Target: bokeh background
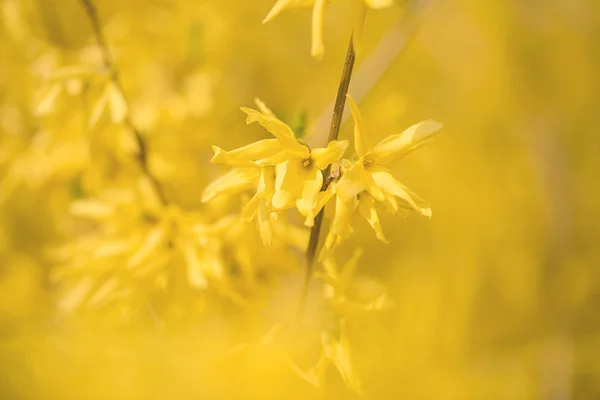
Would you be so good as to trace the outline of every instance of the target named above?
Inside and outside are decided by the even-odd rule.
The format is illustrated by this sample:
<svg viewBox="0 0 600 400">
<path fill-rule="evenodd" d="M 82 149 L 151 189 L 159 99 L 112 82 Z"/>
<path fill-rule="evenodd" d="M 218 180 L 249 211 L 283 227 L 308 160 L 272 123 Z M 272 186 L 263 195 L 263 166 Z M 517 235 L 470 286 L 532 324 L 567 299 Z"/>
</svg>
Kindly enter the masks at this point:
<svg viewBox="0 0 600 400">
<path fill-rule="evenodd" d="M 379 325 L 364 325 L 365 363 L 360 362 L 366 398 L 527 399 L 600 399 L 600 134 L 600 2 L 592 0 L 410 1 L 385 10 L 368 12 L 351 92 L 359 101 L 373 143 L 428 117 L 446 123 L 437 141 L 402 160 L 395 171 L 402 181 L 432 204 L 433 219 L 381 217 L 390 245 L 379 243 L 365 222 L 357 220 L 357 234 L 343 247 L 342 255 L 361 245 L 365 250 L 358 271 L 385 284 L 395 306 Z M 40 104 L 48 87 L 42 76 L 54 67 L 98 60 L 88 19 L 76 0 L 0 0 L 0 397 L 8 399 L 151 399 L 244 396 L 250 398 L 319 398 L 319 392 L 280 366 L 267 350 L 230 363 L 213 361 L 229 346 L 258 339 L 277 320 L 295 312 L 301 271 L 284 278 L 266 317 L 201 320 L 168 318 L 159 325 L 107 322 L 100 311 L 67 316 L 58 311 L 49 250 L 65 239 L 71 226 L 67 205 L 75 197 L 92 193 L 108 181 L 106 171 L 116 165 L 102 152 L 85 156 L 84 142 L 101 149 L 128 147 L 120 132 L 107 122 L 86 130 L 86 104 L 82 96 L 61 96 L 47 113 Z M 259 127 L 247 127 L 239 106 L 250 106 L 257 95 L 295 129 L 306 130 L 308 143 L 323 144 L 354 16 L 351 2 L 339 0 L 329 6 L 326 23 L 326 55 L 322 62 L 310 58 L 310 10 L 286 12 L 269 24 L 260 24 L 273 0 L 104 0 L 96 1 L 105 34 L 132 105 L 133 118 L 146 135 L 150 148 L 150 165 L 170 200 L 187 210 L 208 208 L 199 201 L 204 186 L 224 170 L 209 164 L 212 143 L 230 149 L 267 136 Z M 325 398 L 355 398 L 340 385 L 321 395 Z M 344 124 L 341 137 L 351 139 L 352 123 Z M 131 172 L 116 170 L 110 176 L 127 175 Z M 176 314 L 186 314 L 185 301 Z M 316 303 L 309 314 L 319 313 Z"/>
</svg>

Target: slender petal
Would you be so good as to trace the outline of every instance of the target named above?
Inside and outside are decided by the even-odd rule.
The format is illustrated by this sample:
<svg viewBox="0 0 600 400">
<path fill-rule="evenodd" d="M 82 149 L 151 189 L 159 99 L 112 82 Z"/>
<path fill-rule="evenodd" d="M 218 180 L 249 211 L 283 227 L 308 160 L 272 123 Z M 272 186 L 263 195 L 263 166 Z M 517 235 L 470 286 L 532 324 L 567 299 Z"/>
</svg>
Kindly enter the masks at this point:
<svg viewBox="0 0 600 400">
<path fill-rule="evenodd" d="M 373 175 L 369 169 L 363 175 L 363 179 L 365 183 L 367 191 L 378 201 L 385 201 L 385 195 L 381 187 L 377 185 L 374 179 Z"/>
<path fill-rule="evenodd" d="M 155 253 L 160 245 L 165 241 L 166 237 L 166 230 L 161 226 L 157 226 L 148 232 L 143 242 L 137 251 L 132 255 L 128 261 L 128 268 L 134 268 L 139 267 Z"/>
<path fill-rule="evenodd" d="M 387 244 L 388 242 L 383 233 L 380 221 L 377 212 L 375 208 L 375 203 L 373 197 L 367 194 L 362 194 L 359 200 L 359 211 L 362 216 L 367 220 L 375 232 L 378 239 Z"/>
<path fill-rule="evenodd" d="M 122 123 L 126 118 L 128 111 L 128 105 L 122 93 L 118 87 L 114 84 L 110 84 L 108 89 L 108 102 L 110 106 L 111 116 L 112 121 L 116 124 Z"/>
<path fill-rule="evenodd" d="M 254 161 L 254 164 L 261 167 L 273 167 L 290 159 L 290 155 L 281 148 L 283 150 L 278 153 L 277 153 L 270 157 Z"/>
<path fill-rule="evenodd" d="M 272 243 L 273 235 L 271 224 L 270 215 L 264 199 L 262 199 L 259 206 L 258 211 L 258 223 L 259 233 L 261 237 L 263 244 L 268 247 L 271 247 Z"/>
<path fill-rule="evenodd" d="M 332 163 L 341 159 L 346 150 L 348 146 L 348 140 L 335 140 L 330 142 L 329 142 L 326 148 L 317 148 L 312 150 L 311 154 L 311 158 L 316 164 L 319 169 L 324 170 Z"/>
<path fill-rule="evenodd" d="M 427 217 L 431 217 L 432 213 L 430 208 L 421 206 L 416 202 L 421 199 L 393 177 L 389 171 L 382 167 L 378 167 L 372 174 L 375 183 L 387 193 L 391 194 L 407 202 L 414 210 Z"/>
<path fill-rule="evenodd" d="M 253 220 L 257 213 L 262 200 L 259 194 L 257 192 L 243 208 L 240 217 L 245 221 L 249 221 Z"/>
<path fill-rule="evenodd" d="M 381 9 L 389 7 L 393 5 L 394 4 L 394 0 L 364 0 L 368 7 L 374 9 Z"/>
<path fill-rule="evenodd" d="M 336 198 L 336 208 L 334 218 L 332 222 L 331 229 L 332 233 L 339 235 L 344 238 L 348 238 L 353 231 L 352 224 L 353 215 L 357 205 L 357 202 L 355 198 L 352 198 L 348 201 L 343 201 L 338 195 Z"/>
<path fill-rule="evenodd" d="M 192 287 L 200 289 L 204 289 L 208 286 L 208 282 L 204 272 L 204 269 L 195 248 L 190 242 L 184 246 L 183 251 L 184 260 L 187 267 L 187 273 L 189 282 Z"/>
<path fill-rule="evenodd" d="M 356 248 L 353 253 L 351 257 L 344 265 L 339 276 L 339 283 L 340 287 L 338 288 L 343 294 L 349 286 L 352 279 L 356 273 L 358 266 L 358 261 L 362 255 L 362 248 Z"/>
<path fill-rule="evenodd" d="M 339 341 L 332 338 L 328 340 L 324 340 L 324 352 L 327 358 L 329 358 L 338 370 L 346 385 L 357 393 L 362 394 L 361 384 L 354 366 L 351 354 L 350 343 L 348 339 L 345 324 L 346 323 L 342 323 Z"/>
<path fill-rule="evenodd" d="M 306 179 L 306 168 L 302 165 L 302 161 L 298 160 L 289 160 L 276 166 L 276 172 L 275 191 L 273 197 L 272 204 L 275 209 L 283 209 L 290 208 L 296 205 L 296 200 L 301 197 L 303 189 L 304 180 Z"/>
<path fill-rule="evenodd" d="M 269 12 L 263 21 L 263 23 L 267 23 L 273 19 L 283 11 L 287 8 L 295 7 L 300 6 L 307 2 L 303 0 L 278 0 Z"/>
<path fill-rule="evenodd" d="M 267 199 L 267 206 L 269 206 L 274 192 L 275 176 L 275 167 L 266 167 L 261 169 L 261 173 L 259 181 L 257 190 L 257 194 L 262 198 Z"/>
<path fill-rule="evenodd" d="M 355 125 L 354 130 L 354 136 L 356 153 L 362 158 L 370 152 L 370 147 L 365 137 L 363 124 L 362 117 L 359 110 L 357 105 L 353 98 L 349 95 L 347 95 L 348 101 L 349 106 L 352 114 Z"/>
<path fill-rule="evenodd" d="M 71 203 L 70 208 L 70 213 L 75 216 L 88 218 L 95 219 L 104 219 L 113 216 L 115 211 L 114 206 L 108 204 L 104 202 L 98 200 L 88 199 L 80 199 L 82 200 L 77 200 Z"/>
<path fill-rule="evenodd" d="M 311 54 L 314 58 L 318 59 L 322 59 L 325 51 L 323 36 L 325 13 L 327 5 L 327 0 L 315 0 L 315 3 L 313 7 L 312 18 L 312 39 Z"/>
<path fill-rule="evenodd" d="M 275 114 L 266 105 L 260 98 L 256 97 L 254 101 L 258 108 L 260 112 L 267 116 L 275 118 L 277 118 Z"/>
<path fill-rule="evenodd" d="M 302 190 L 302 197 L 296 201 L 296 205 L 299 212 L 306 217 L 310 217 L 309 221 L 314 220 L 315 210 L 317 206 L 318 194 L 320 193 L 323 183 L 323 178 L 322 173 L 318 168 L 313 168 L 307 175 L 304 181 L 304 186 Z"/>
<path fill-rule="evenodd" d="M 319 254 L 318 261 L 322 262 L 327 259 L 327 258 L 332 251 L 344 241 L 344 237 L 340 235 L 335 234 L 330 230 L 326 238 L 323 246 Z"/>
<path fill-rule="evenodd" d="M 425 144 L 429 143 L 437 132 L 442 128 L 443 124 L 432 120 L 425 120 L 410 127 L 401 134 L 393 135 L 386 138 L 377 144 L 373 150 L 373 157 L 375 162 L 380 165 L 385 165 Z"/>
<path fill-rule="evenodd" d="M 345 172 L 336 185 L 336 194 L 344 201 L 348 201 L 367 188 L 363 178 L 365 172 L 362 164 L 360 161 Z"/>
<path fill-rule="evenodd" d="M 237 193 L 251 188 L 257 185 L 260 174 L 260 168 L 235 168 L 217 179 L 207 186 L 202 195 L 202 202 L 206 202 L 220 195 Z"/>
<path fill-rule="evenodd" d="M 308 158 L 310 154 L 308 147 L 302 144 L 297 141 L 291 128 L 275 117 L 265 115 L 255 110 L 243 107 L 242 110 L 248 115 L 247 122 L 249 124 L 257 122 L 278 139 L 284 150 L 294 157 L 303 158 Z"/>
<path fill-rule="evenodd" d="M 344 201 L 348 201 L 350 198 L 354 197 L 364 190 L 367 190 L 377 201 L 384 201 L 384 194 L 380 187 L 375 183 L 370 172 L 366 170 L 362 163 L 359 161 L 349 170 L 345 173 L 339 181 L 336 187 L 336 192 Z"/>
<path fill-rule="evenodd" d="M 211 160 L 211 163 L 226 165 L 235 167 L 244 166 L 250 166 L 258 160 L 266 159 L 272 157 L 282 150 L 282 147 L 277 139 L 266 139 L 258 141 L 246 146 L 230 151 L 226 151 L 217 146 L 212 147 L 214 154 Z"/>
</svg>

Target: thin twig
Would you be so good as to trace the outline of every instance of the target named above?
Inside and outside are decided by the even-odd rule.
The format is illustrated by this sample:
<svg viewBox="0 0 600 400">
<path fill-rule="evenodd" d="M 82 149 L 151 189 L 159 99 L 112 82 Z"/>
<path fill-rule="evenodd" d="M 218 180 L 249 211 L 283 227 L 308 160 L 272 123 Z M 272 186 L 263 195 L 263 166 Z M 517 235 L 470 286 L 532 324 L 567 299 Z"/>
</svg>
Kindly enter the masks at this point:
<svg viewBox="0 0 600 400">
<path fill-rule="evenodd" d="M 353 37 L 351 36 L 346 57 L 333 113 L 328 139 L 328 143 L 338 138 L 348 91 L 352 75 L 355 59 L 355 54 L 353 41 Z M 314 268 L 323 219 L 324 210 L 321 210 L 316 217 L 310 235 L 309 244 L 307 249 L 306 258 L 307 263 L 305 277 L 299 308 L 298 320 L 301 320 Z M 324 173 L 325 179 L 323 183 L 322 191 L 326 190 L 330 183 L 331 166 L 328 166 Z"/>
<path fill-rule="evenodd" d="M 392 64 L 403 52 L 414 39 L 427 11 L 432 8 L 435 0 L 415 0 L 410 3 L 409 9 L 405 15 L 399 18 L 385 34 L 370 54 L 369 53 L 354 74 L 352 90 L 352 96 L 358 104 L 379 81 Z M 335 100 L 332 100 L 321 112 L 311 125 L 307 138 L 307 144 L 315 146 L 323 140 L 322 132 L 326 131 L 330 116 L 335 106 Z M 347 113 L 342 119 L 342 124 L 348 117 Z"/>
<path fill-rule="evenodd" d="M 121 95 L 128 105 L 124 123 L 134 134 L 139 150 L 138 159 L 143 172 L 148 178 L 152 184 L 162 204 L 167 204 L 167 200 L 157 179 L 150 173 L 148 163 L 148 146 L 141 131 L 133 123 L 130 113 L 130 104 L 124 91 L 118 70 L 111 55 L 101 26 L 96 7 L 91 0 L 79 0 L 89 19 L 98 45 L 102 52 L 103 61 L 112 82 L 119 91 Z"/>
</svg>

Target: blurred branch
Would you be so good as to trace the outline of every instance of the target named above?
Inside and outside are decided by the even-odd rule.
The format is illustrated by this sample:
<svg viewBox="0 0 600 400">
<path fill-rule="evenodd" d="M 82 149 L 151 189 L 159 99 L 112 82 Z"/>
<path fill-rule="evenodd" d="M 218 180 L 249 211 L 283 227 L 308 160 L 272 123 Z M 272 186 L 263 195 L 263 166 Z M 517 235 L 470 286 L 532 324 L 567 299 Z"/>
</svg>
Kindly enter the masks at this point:
<svg viewBox="0 0 600 400">
<path fill-rule="evenodd" d="M 367 57 L 357 70 L 355 76 L 351 92 L 354 99 L 359 103 L 369 92 L 381 78 L 390 66 L 407 46 L 414 37 L 420 26 L 425 13 L 433 4 L 435 0 L 415 0 L 407 13 L 396 22 L 384 36 L 373 51 Z M 321 142 L 321 132 L 326 132 L 330 116 L 334 110 L 336 102 L 332 101 L 320 114 L 310 128 L 307 138 L 311 146 Z M 347 115 L 342 117 L 340 125 L 347 119 Z"/>
<path fill-rule="evenodd" d="M 100 22 L 95 4 L 90 0 L 79 0 L 89 19 L 98 45 L 102 51 L 103 61 L 112 82 L 119 91 L 121 95 L 128 105 L 124 121 L 124 123 L 134 134 L 139 150 L 138 159 L 143 172 L 148 178 L 152 184 L 160 200 L 163 204 L 167 204 L 166 198 L 157 179 L 150 173 L 148 163 L 148 147 L 145 139 L 142 133 L 133 123 L 130 112 L 131 107 L 124 90 L 120 77 L 119 72 L 110 53 Z"/>
</svg>

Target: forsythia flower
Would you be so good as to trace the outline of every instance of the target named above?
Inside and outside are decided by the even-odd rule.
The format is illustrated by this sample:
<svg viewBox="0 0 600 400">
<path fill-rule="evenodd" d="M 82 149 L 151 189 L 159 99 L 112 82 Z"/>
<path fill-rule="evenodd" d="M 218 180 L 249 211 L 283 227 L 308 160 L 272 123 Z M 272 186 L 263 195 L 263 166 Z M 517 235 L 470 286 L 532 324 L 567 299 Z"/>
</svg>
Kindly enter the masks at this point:
<svg viewBox="0 0 600 400">
<path fill-rule="evenodd" d="M 378 311 L 388 308 L 391 304 L 387 294 L 385 290 L 380 283 L 362 276 L 359 277 L 355 276 L 359 259 L 362 253 L 362 249 L 357 249 L 349 260 L 339 269 L 334 261 L 330 256 L 323 261 L 323 272 L 318 272 L 317 276 L 321 277 L 326 283 L 325 290 L 325 297 L 328 298 L 332 307 L 338 315 L 349 317 L 359 316 L 367 312 Z"/>
<path fill-rule="evenodd" d="M 301 214 L 306 217 L 306 226 L 312 226 L 315 216 L 320 209 L 321 191 L 323 184 L 323 170 L 333 163 L 341 159 L 348 145 L 348 141 L 331 141 L 326 148 L 310 149 L 296 139 L 291 128 L 277 118 L 264 104 L 257 100 L 260 111 L 247 108 L 241 108 L 248 115 L 247 124 L 257 122 L 270 132 L 276 139 L 266 139 L 235 150 L 225 151 L 214 145 L 214 156 L 211 162 L 232 166 L 232 170 L 210 184 L 205 190 L 202 198 L 204 202 L 223 194 L 232 194 L 256 187 L 258 191 L 248 203 L 242 213 L 246 219 L 251 220 L 258 216 L 259 228 L 265 244 L 269 245 L 272 237 L 270 224 L 278 218 L 277 211 L 296 207 Z"/>
<path fill-rule="evenodd" d="M 369 144 L 364 133 L 362 118 L 356 104 L 352 98 L 348 96 L 349 104 L 355 124 L 354 134 L 357 157 L 353 163 L 344 160 L 341 168 L 342 176 L 338 182 L 332 183 L 328 196 L 336 195 L 336 207 L 334 216 L 324 249 L 330 249 L 352 233 L 351 219 L 357 207 L 361 215 L 367 219 L 381 241 L 386 242 L 376 209 L 377 204 L 383 205 L 391 212 L 407 215 L 409 210 L 414 210 L 427 217 L 431 217 L 431 209 L 423 204 L 423 200 L 394 178 L 387 167 L 399 158 L 432 140 L 434 135 L 440 130 L 443 124 L 430 120 L 426 120 L 413 125 L 402 133 L 390 136 L 382 140 L 374 147 Z"/>
<path fill-rule="evenodd" d="M 312 36 L 311 55 L 316 58 L 322 58 L 325 51 L 323 41 L 323 36 L 325 13 L 327 5 L 327 0 L 278 0 L 263 21 L 263 23 L 269 22 L 286 9 L 290 8 L 312 6 Z M 394 2 L 393 0 L 357 0 L 364 6 L 374 9 L 381 9 L 391 6 Z"/>
<path fill-rule="evenodd" d="M 212 224 L 206 224 L 200 213 L 186 212 L 175 206 L 162 206 L 148 181 L 140 180 L 137 190 L 113 190 L 104 192 L 100 198 L 76 200 L 71 204 L 70 211 L 73 216 L 96 222 L 98 226 L 85 234 L 79 233 L 77 238 L 53 253 L 63 262 L 54 272 L 54 280 L 61 284 L 65 290 L 60 300 L 61 308 L 68 311 L 84 306 L 103 307 L 125 298 L 131 300 L 142 297 L 138 292 L 145 289 L 150 293 L 163 291 L 167 285 L 173 287 L 175 270 L 180 268 L 191 289 L 197 291 L 211 287 L 235 301 L 239 296 L 231 289 L 227 269 L 222 257 L 223 238 L 231 229 L 235 221 L 230 218 L 224 218 Z"/>
</svg>

